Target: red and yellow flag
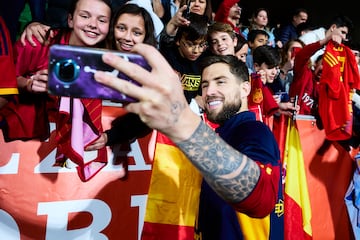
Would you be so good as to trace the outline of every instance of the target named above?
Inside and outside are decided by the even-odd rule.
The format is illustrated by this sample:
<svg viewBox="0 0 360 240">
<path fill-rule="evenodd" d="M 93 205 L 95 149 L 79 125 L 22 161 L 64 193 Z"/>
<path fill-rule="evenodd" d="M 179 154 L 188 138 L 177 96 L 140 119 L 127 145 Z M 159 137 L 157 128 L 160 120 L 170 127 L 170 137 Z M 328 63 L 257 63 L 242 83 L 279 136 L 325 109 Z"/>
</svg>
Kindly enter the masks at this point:
<svg viewBox="0 0 360 240">
<path fill-rule="evenodd" d="M 149 190 L 142 236 L 143 240 L 153 239 L 160 240 L 177 240 L 194 239 L 194 226 L 197 215 L 202 177 L 198 171 L 190 162 L 182 152 L 166 137 L 159 132 L 156 141 L 154 160 L 151 180 Z"/>
<path fill-rule="evenodd" d="M 297 127 L 296 126 L 296 122 L 289 118 L 284 154 L 284 158 L 285 182 L 284 207 L 284 235 L 286 240 L 297 240 L 312 239 L 311 214 L 311 208 L 306 176 L 304 161 L 300 139 Z"/>
</svg>

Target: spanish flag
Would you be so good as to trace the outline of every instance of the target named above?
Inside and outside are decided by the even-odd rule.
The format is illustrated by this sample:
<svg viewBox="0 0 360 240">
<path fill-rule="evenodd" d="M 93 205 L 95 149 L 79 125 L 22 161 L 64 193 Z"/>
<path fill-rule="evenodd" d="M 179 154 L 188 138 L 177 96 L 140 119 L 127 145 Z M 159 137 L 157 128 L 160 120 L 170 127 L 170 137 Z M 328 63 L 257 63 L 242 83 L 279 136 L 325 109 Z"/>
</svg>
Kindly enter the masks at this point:
<svg viewBox="0 0 360 240">
<path fill-rule="evenodd" d="M 165 136 L 158 132 L 156 142 L 154 159 L 146 209 L 143 229 L 141 239 L 146 240 L 150 239 L 163 240 L 177 240 L 194 239 L 194 226 L 197 215 L 202 177 L 198 170 L 194 167 L 183 153 Z"/>
<path fill-rule="evenodd" d="M 284 218 L 285 224 L 284 228 L 285 234 L 284 232 L 285 239 L 297 240 L 312 239 L 311 214 L 311 207 L 307 184 L 306 175 L 300 137 L 296 126 L 296 122 L 289 118 L 284 155 L 285 184 L 284 205 Z"/>
</svg>

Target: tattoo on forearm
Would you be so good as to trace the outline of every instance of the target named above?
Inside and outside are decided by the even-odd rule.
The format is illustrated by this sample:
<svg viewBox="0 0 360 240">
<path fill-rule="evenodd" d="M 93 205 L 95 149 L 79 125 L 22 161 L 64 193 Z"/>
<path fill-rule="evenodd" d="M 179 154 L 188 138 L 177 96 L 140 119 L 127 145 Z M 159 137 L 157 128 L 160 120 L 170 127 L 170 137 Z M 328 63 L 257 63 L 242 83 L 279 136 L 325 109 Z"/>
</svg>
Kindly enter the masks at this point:
<svg viewBox="0 0 360 240">
<path fill-rule="evenodd" d="M 197 129 L 188 140 L 177 143 L 178 147 L 184 152 L 189 159 L 203 175 L 207 183 L 222 197 L 227 201 L 232 202 L 239 202 L 248 196 L 256 185 L 259 178 L 260 172 L 259 166 L 245 155 L 236 150 L 223 141 L 213 130 L 208 127 L 205 123 L 201 122 Z"/>
</svg>

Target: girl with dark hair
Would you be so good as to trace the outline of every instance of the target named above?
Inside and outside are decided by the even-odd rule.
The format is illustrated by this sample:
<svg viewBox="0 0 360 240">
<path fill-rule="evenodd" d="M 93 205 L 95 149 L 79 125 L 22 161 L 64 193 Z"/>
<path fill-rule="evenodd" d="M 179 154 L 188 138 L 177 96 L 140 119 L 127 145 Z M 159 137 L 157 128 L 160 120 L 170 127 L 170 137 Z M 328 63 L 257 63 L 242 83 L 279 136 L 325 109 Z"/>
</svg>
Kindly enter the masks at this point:
<svg viewBox="0 0 360 240">
<path fill-rule="evenodd" d="M 137 43 L 145 43 L 156 47 L 157 43 L 154 32 L 154 25 L 150 15 L 144 8 L 137 6 L 139 5 L 128 3 L 130 4 L 125 4 L 116 10 L 111 21 L 110 30 L 107 41 L 107 47 L 111 49 L 115 49 L 121 52 L 130 52 Z M 135 139 L 146 135 L 150 133 L 151 129 L 141 121 L 138 115 L 132 113 L 128 113 L 117 118 L 112 123 L 112 127 L 101 134 L 100 138 L 87 147 L 86 150 L 95 150 L 105 146 L 111 146 L 117 143 L 127 143 Z"/>
<path fill-rule="evenodd" d="M 135 4 L 126 4 L 122 6 L 115 12 L 111 22 L 109 33 L 107 41 L 107 48 L 112 49 L 118 50 L 122 52 L 126 52 L 130 51 L 133 45 L 139 42 L 146 43 L 153 46 L 157 46 L 157 41 L 155 37 L 154 31 L 154 25 L 151 17 L 149 13 L 143 8 Z"/>
</svg>

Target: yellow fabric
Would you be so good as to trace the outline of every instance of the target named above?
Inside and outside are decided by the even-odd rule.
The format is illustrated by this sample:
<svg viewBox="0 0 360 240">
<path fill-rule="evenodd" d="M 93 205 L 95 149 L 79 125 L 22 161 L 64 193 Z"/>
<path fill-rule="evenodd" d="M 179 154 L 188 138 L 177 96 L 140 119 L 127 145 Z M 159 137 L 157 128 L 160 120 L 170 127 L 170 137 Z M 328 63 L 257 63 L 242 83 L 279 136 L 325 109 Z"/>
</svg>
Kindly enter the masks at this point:
<svg viewBox="0 0 360 240">
<path fill-rule="evenodd" d="M 177 147 L 157 142 L 150 185 L 148 196 L 147 206 L 145 214 L 145 221 L 155 223 L 169 224 L 194 227 L 195 221 L 197 216 L 199 200 L 200 190 L 202 178 L 200 174 L 181 151 Z"/>
<path fill-rule="evenodd" d="M 241 213 L 237 213 L 237 215 L 241 229 L 245 240 L 267 240 L 269 239 L 270 227 L 270 215 L 267 216 L 263 218 L 252 218 L 246 215 Z"/>
<path fill-rule="evenodd" d="M 3 95 L 10 95 L 17 94 L 19 93 L 17 88 L 4 88 L 0 89 L 0 96 Z"/>
<path fill-rule="evenodd" d="M 306 176 L 304 161 L 300 139 L 300 137 L 294 121 L 289 118 L 286 140 L 285 148 L 284 153 L 284 168 L 286 169 L 285 186 L 285 193 L 289 196 L 301 207 L 302 211 L 302 218 L 303 228 L 306 233 L 310 236 L 312 236 L 311 217 L 311 208 Z"/>
</svg>

